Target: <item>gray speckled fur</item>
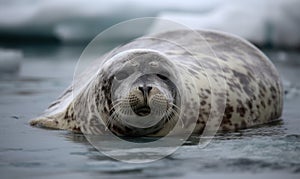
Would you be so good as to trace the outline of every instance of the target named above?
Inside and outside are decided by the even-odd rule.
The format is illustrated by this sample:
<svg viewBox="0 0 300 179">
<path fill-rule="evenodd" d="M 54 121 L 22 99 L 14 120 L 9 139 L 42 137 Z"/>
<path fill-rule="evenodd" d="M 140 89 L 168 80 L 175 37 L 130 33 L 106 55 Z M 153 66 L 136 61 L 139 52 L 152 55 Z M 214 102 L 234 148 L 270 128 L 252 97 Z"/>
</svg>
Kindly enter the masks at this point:
<svg viewBox="0 0 300 179">
<path fill-rule="evenodd" d="M 192 85 L 188 80 L 184 82 L 187 89 L 193 89 L 197 88 L 199 97 L 201 103 L 195 133 L 201 133 L 206 123 L 210 113 L 212 96 L 209 84 L 207 80 L 207 74 L 216 82 L 222 78 L 226 79 L 226 91 L 222 94 L 214 94 L 214 100 L 227 97 L 224 115 L 221 123 L 220 130 L 229 131 L 246 128 L 270 122 L 279 119 L 282 113 L 283 101 L 283 94 L 282 85 L 277 71 L 268 58 L 256 48 L 248 42 L 238 37 L 219 32 L 211 31 L 172 31 L 155 35 L 142 37 L 114 50 L 110 53 L 97 60 L 93 66 L 74 84 L 75 90 L 71 87 L 64 92 L 62 96 L 51 105 L 42 116 L 31 121 L 31 125 L 38 125 L 46 127 L 91 133 L 101 133 L 101 123 L 91 110 L 99 110 L 103 118 L 109 118 L 110 103 L 109 94 L 110 81 L 109 80 L 114 72 L 114 68 L 118 68 L 119 62 L 111 62 L 110 66 L 102 67 L 106 69 L 97 75 L 100 65 L 106 60 L 122 51 L 130 49 L 147 49 L 156 50 L 166 55 L 179 66 L 186 69 L 178 72 L 188 76 L 193 76 L 196 81 L 196 86 Z M 85 106 L 84 102 L 87 96 L 93 98 L 88 110 L 77 110 L 74 113 L 74 106 Z M 155 135 L 163 135 L 164 129 L 170 127 L 167 123 L 165 127 Z M 88 116 L 84 119 L 77 119 L 77 115 Z M 168 46 L 161 42 L 172 42 Z M 218 71 L 220 66 L 223 71 Z M 185 105 L 193 105 L 192 100 L 191 103 Z M 188 119 L 183 120 L 188 123 Z M 127 130 L 125 129 L 115 129 L 118 130 Z M 206 46 L 208 42 L 210 47 Z M 213 49 L 214 54 L 211 53 Z"/>
</svg>

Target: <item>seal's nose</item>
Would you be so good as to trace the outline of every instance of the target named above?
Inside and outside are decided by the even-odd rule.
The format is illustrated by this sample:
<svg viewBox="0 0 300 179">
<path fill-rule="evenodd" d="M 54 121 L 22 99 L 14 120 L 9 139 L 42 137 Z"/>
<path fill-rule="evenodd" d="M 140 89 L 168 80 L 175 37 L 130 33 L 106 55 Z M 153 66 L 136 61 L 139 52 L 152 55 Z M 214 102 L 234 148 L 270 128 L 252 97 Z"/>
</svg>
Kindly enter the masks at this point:
<svg viewBox="0 0 300 179">
<path fill-rule="evenodd" d="M 148 96 L 150 92 L 152 89 L 152 87 L 150 86 L 142 85 L 144 86 L 139 86 L 138 89 L 142 92 L 144 96 Z"/>
</svg>

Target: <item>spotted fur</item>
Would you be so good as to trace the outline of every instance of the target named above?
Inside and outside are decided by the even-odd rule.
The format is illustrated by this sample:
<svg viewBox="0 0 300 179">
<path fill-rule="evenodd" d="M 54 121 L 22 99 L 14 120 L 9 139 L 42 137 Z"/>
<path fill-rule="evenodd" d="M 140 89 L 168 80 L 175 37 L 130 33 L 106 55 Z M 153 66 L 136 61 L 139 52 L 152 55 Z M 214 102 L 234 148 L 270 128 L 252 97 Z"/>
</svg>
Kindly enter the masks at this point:
<svg viewBox="0 0 300 179">
<path fill-rule="evenodd" d="M 188 118 L 199 112 L 193 133 L 201 133 L 205 127 L 209 117 L 213 117 L 218 112 L 223 114 L 219 130 L 224 131 L 233 131 L 263 124 L 279 119 L 282 113 L 283 101 L 283 94 L 282 85 L 277 70 L 266 56 L 250 43 L 238 37 L 220 32 L 212 31 L 194 31 L 178 30 L 152 35 L 142 37 L 122 46 L 103 56 L 69 88 L 53 103 L 49 107 L 42 116 L 29 122 L 33 125 L 58 129 L 63 129 L 80 132 L 89 133 L 103 133 L 105 126 L 103 122 L 99 120 L 100 116 L 95 114 L 100 114 L 102 119 L 110 118 L 112 106 L 111 95 L 112 80 L 117 69 L 130 58 L 128 57 L 149 53 L 147 49 L 153 50 L 167 55 L 169 59 L 177 65 L 177 73 L 183 76 L 182 84 L 186 90 L 191 91 L 196 89 L 200 104 L 196 101 L 190 101 L 185 104 L 187 111 L 184 115 L 183 123 L 189 127 L 189 121 L 195 120 Z M 119 61 L 109 61 L 112 57 L 121 52 L 130 49 L 145 49 L 133 52 L 123 59 L 122 63 Z M 164 135 L 174 126 L 170 123 L 164 123 L 162 128 L 157 129 L 153 135 L 158 136 Z M 131 130 L 123 126 L 115 125 L 113 130 L 118 134 L 125 134 Z M 223 80 L 226 91 L 212 90 L 211 84 L 222 84 Z M 187 110 L 196 105 L 200 105 L 199 111 Z M 227 99 L 223 110 L 218 111 L 222 106 L 222 100 Z M 103 70 L 99 72 L 99 68 L 105 63 Z M 195 83 L 191 83 L 191 79 L 195 79 Z"/>
</svg>

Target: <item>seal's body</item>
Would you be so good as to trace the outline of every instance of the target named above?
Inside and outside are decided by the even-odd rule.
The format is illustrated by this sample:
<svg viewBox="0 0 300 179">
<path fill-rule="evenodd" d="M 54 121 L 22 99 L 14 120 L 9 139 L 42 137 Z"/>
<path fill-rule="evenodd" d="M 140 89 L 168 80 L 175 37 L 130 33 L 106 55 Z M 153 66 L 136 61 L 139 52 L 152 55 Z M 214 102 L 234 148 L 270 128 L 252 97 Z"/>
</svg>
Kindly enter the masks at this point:
<svg viewBox="0 0 300 179">
<path fill-rule="evenodd" d="M 238 37 L 216 31 L 194 31 L 178 30 L 142 37 L 112 51 L 101 58 L 76 81 L 72 85 L 60 98 L 50 105 L 42 116 L 31 121 L 31 125 L 91 133 L 102 133 L 108 129 L 117 135 L 134 136 L 163 136 L 170 132 L 177 122 L 182 121 L 182 129 L 192 127 L 193 133 L 201 133 L 206 126 L 209 119 L 213 119 L 218 114 L 222 114 L 221 118 L 216 118 L 220 125 L 219 131 L 232 131 L 268 123 L 280 119 L 283 103 L 283 92 L 281 82 L 277 70 L 265 55 L 248 42 Z M 196 125 L 190 125 L 193 121 Z"/>
</svg>

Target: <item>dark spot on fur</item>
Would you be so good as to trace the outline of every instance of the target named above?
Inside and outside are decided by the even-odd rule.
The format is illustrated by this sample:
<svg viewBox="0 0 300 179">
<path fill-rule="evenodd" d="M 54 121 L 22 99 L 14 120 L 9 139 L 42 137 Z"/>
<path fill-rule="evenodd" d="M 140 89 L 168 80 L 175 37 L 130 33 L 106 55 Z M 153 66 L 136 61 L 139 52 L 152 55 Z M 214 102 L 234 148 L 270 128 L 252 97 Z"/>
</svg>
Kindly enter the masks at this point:
<svg viewBox="0 0 300 179">
<path fill-rule="evenodd" d="M 239 126 L 236 122 L 234 125 L 236 132 L 239 128 Z"/>
<path fill-rule="evenodd" d="M 234 110 L 233 106 L 232 106 L 228 104 L 226 104 L 226 106 L 223 117 L 222 124 L 231 124 L 231 120 L 230 120 L 232 116 L 232 114 L 234 111 Z"/>
<path fill-rule="evenodd" d="M 73 111 L 71 114 L 71 120 L 74 121 L 75 120 L 74 113 Z"/>
<path fill-rule="evenodd" d="M 238 113 L 239 113 L 241 117 L 244 117 L 247 110 L 244 106 L 238 106 L 236 110 L 237 112 Z"/>
<path fill-rule="evenodd" d="M 271 105 L 271 99 L 268 99 L 268 105 Z"/>
<path fill-rule="evenodd" d="M 222 126 L 222 131 L 230 131 L 230 127 L 229 129 L 227 126 Z"/>
<path fill-rule="evenodd" d="M 265 103 L 262 99 L 261 101 L 261 104 L 265 109 L 266 107 Z"/>
<path fill-rule="evenodd" d="M 259 92 L 259 96 L 263 98 L 265 97 L 265 94 L 260 88 Z"/>
<path fill-rule="evenodd" d="M 198 75 L 198 73 L 193 70 L 189 69 L 187 70 L 193 75 Z"/>
<path fill-rule="evenodd" d="M 258 84 L 260 89 L 261 89 L 265 92 L 266 92 L 266 88 L 264 84 L 260 81 Z"/>
<path fill-rule="evenodd" d="M 108 111 L 108 110 L 105 106 L 104 108 L 104 112 L 107 113 Z"/>
<path fill-rule="evenodd" d="M 73 127 L 73 129 L 71 130 L 76 131 L 81 132 L 81 131 L 80 127 Z"/>
<path fill-rule="evenodd" d="M 97 93 L 95 101 L 97 106 L 98 105 L 100 104 L 100 95 L 101 94 Z M 103 88 L 103 87 L 102 86 L 102 88 Z"/>
<path fill-rule="evenodd" d="M 237 77 L 239 79 L 240 83 L 244 85 L 244 86 L 249 84 L 249 77 L 246 75 L 242 73 L 235 70 L 232 70 L 235 77 Z"/>
<path fill-rule="evenodd" d="M 242 89 L 239 83 L 235 82 L 232 78 L 232 80 L 228 81 L 230 80 L 227 81 L 227 85 L 230 87 L 231 91 L 236 91 L 234 88 L 238 89 L 240 92 Z"/>
<path fill-rule="evenodd" d="M 205 91 L 209 94 L 211 94 L 211 91 L 209 89 L 205 89 Z"/>
<path fill-rule="evenodd" d="M 243 104 L 241 100 L 239 99 L 237 99 L 237 101 L 238 105 L 242 106 Z"/>
<path fill-rule="evenodd" d="M 276 93 L 276 89 L 273 85 L 272 87 L 271 85 L 270 90 L 272 93 Z"/>
<path fill-rule="evenodd" d="M 69 110 L 70 106 L 68 106 L 66 110 L 66 112 L 64 118 L 65 119 L 69 118 Z"/>
<path fill-rule="evenodd" d="M 251 74 L 254 74 L 249 72 L 251 71 L 247 71 L 247 73 L 248 77 L 249 77 L 253 80 L 255 80 L 255 77 Z"/>
<path fill-rule="evenodd" d="M 252 102 L 249 100 L 247 101 L 247 105 L 251 111 L 252 107 L 253 108 Z"/>
<path fill-rule="evenodd" d="M 272 97 L 271 95 L 272 99 L 276 100 L 274 99 L 276 99 L 276 95 L 272 95 Z"/>
<path fill-rule="evenodd" d="M 243 129 L 247 128 L 247 124 L 244 119 L 243 121 L 242 119 L 241 124 L 241 129 Z"/>
</svg>

